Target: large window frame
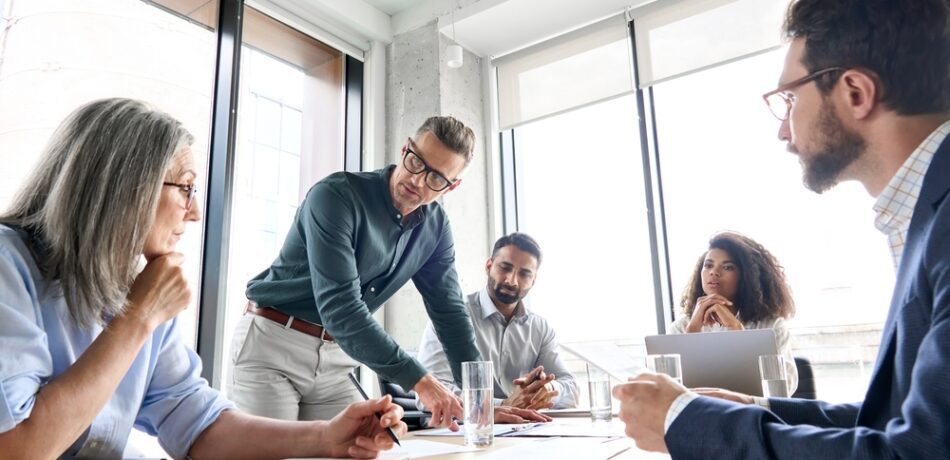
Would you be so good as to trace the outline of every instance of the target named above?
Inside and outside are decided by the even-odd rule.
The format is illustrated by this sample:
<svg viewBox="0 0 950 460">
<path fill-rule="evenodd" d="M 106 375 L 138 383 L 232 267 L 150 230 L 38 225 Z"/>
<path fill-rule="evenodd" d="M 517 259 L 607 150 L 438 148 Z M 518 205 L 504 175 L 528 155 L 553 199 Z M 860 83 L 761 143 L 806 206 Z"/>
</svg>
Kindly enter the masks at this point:
<svg viewBox="0 0 950 460">
<path fill-rule="evenodd" d="M 643 168 L 643 195 L 646 207 L 654 290 L 657 334 L 666 334 L 668 327 L 677 316 L 679 287 L 674 286 L 673 265 L 680 262 L 671 260 L 667 217 L 666 213 L 660 151 L 660 134 L 657 129 L 657 112 L 653 84 L 641 86 L 640 64 L 637 49 L 636 19 L 632 18 L 627 23 L 632 54 L 633 77 L 635 81 L 634 93 L 637 101 L 637 126 L 640 136 L 640 151 Z M 515 131 L 521 128 L 517 125 L 511 128 L 501 129 L 498 134 L 498 148 L 501 182 L 501 203 L 502 229 L 506 234 L 524 228 L 522 215 L 525 208 L 523 197 L 527 192 L 518 188 L 526 185 L 520 183 L 518 148 L 519 135 Z M 866 345 L 849 345 L 850 349 L 858 349 L 856 361 L 850 354 L 840 362 L 825 363 L 829 373 L 822 378 L 831 381 L 847 378 L 852 380 L 866 378 L 865 368 L 875 357 L 866 350 Z M 845 347 L 832 341 L 795 348 L 803 357 L 814 359 L 815 350 L 823 350 L 822 353 L 839 351 Z M 842 325 L 849 329 L 843 332 L 856 334 L 863 339 L 876 333 L 875 324 Z M 809 330 L 835 330 L 840 326 L 834 323 L 798 328 L 806 338 Z M 859 378 L 841 372 L 851 372 L 849 367 L 855 363 L 862 369 Z M 836 393 L 833 398 L 851 397 L 854 389 L 849 387 L 847 392 Z M 727 64 L 742 59 L 754 57 L 757 53 L 743 56 L 723 63 Z M 761 52 L 777 50 L 773 47 Z M 582 109 L 584 105 L 570 110 Z M 710 67 L 695 70 L 700 72 Z"/>
<path fill-rule="evenodd" d="M 198 290 L 199 304 L 196 351 L 203 361 L 202 376 L 215 388 L 222 389 L 220 378 L 226 360 L 222 353 L 224 336 L 224 310 L 226 306 L 226 296 L 231 205 L 236 151 L 238 104 L 242 35 L 245 2 L 241 0 L 220 0 L 217 13 L 217 40 L 207 181 L 204 207 L 202 257 Z M 344 169 L 351 171 L 359 170 L 362 163 L 362 127 L 363 61 L 346 54 L 344 77 L 346 100 L 344 116 Z M 203 22 L 153 2 L 157 6 L 192 21 Z"/>
</svg>

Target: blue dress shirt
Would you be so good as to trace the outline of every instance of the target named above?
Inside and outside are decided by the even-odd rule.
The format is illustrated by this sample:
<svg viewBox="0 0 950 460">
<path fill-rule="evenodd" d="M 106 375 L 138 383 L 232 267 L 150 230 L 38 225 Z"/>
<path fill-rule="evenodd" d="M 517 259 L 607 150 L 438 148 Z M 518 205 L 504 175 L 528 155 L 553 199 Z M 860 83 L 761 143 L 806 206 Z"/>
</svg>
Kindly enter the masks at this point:
<svg viewBox="0 0 950 460">
<path fill-rule="evenodd" d="M 111 398 L 84 433 L 62 456 L 68 458 L 121 458 L 133 426 L 158 437 L 160 444 L 174 458 L 184 458 L 194 441 L 225 410 L 234 407 L 200 377 L 201 363 L 196 354 L 181 343 L 176 319 L 159 326 L 144 344 Z M 8 227 L 0 225 L 0 361 L 0 433 L 10 430 L 29 417 L 41 388 L 68 369 L 97 337 L 103 328 L 81 329 L 71 318 L 59 284 L 42 276 L 21 234 Z"/>
</svg>

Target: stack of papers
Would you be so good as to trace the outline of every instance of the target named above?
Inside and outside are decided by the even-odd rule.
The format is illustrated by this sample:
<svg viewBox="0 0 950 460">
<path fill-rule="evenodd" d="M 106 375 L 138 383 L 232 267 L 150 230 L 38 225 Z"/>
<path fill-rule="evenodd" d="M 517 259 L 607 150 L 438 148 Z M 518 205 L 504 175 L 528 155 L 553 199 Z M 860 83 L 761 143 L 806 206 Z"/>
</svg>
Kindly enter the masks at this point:
<svg viewBox="0 0 950 460">
<path fill-rule="evenodd" d="M 631 441 L 623 439 L 613 439 L 605 440 L 597 438 L 578 438 L 548 438 L 532 442 L 521 443 L 507 448 L 493 450 L 478 458 L 482 460 L 508 460 L 512 459 L 527 460 L 547 460 L 561 458 L 600 460 L 610 459 L 631 448 Z"/>
</svg>

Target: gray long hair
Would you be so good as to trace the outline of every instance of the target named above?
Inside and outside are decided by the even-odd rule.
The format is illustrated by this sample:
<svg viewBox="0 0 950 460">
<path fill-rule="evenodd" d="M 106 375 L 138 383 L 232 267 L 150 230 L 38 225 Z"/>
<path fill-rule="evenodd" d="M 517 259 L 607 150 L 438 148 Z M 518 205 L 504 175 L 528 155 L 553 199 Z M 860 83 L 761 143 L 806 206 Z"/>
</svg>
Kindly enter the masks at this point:
<svg viewBox="0 0 950 460">
<path fill-rule="evenodd" d="M 137 273 L 137 266 L 147 234 L 153 223 L 165 174 L 176 151 L 193 143 L 193 138 L 176 119 L 139 101 L 119 98 L 94 101 L 82 106 L 69 115 L 55 131 L 40 162 L 18 192 L 10 209 L 0 217 L 0 223 L 22 230 L 30 235 L 29 245 L 44 276 L 60 282 L 70 313 L 81 327 L 87 328 L 123 311 L 127 293 Z"/>
</svg>

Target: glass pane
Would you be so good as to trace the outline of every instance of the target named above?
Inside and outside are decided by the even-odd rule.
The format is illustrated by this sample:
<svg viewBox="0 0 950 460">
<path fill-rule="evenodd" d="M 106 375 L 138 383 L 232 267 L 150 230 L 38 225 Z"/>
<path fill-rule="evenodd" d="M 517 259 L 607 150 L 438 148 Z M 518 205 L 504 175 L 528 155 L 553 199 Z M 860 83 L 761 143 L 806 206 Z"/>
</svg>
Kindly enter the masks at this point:
<svg viewBox="0 0 950 460">
<path fill-rule="evenodd" d="M 192 148 L 198 173 L 199 194 L 195 202 L 203 204 L 212 106 L 216 38 L 213 31 L 173 9 L 161 8 L 151 3 L 123 0 L 100 0 L 93 2 L 50 0 L 0 1 L 0 108 L 0 209 L 5 210 L 41 154 L 52 132 L 66 115 L 84 103 L 107 97 L 129 97 L 144 101 L 170 114 L 182 122 L 196 139 Z M 192 304 L 179 316 L 182 340 L 189 347 L 195 347 L 199 295 L 197 291 L 201 262 L 202 224 L 189 224 L 177 248 L 187 258 L 183 267 L 194 291 Z M 147 457 L 167 457 L 154 439 L 134 429 L 129 446 Z M 217 12 L 218 1 L 201 0 L 202 11 Z"/>
<path fill-rule="evenodd" d="M 597 341 L 610 341 L 626 348 L 634 355 L 643 355 L 643 336 L 656 333 L 656 315 L 639 140 L 634 95 L 629 95 L 515 128 L 516 162 L 519 204 L 519 229 L 537 239 L 545 257 L 529 299 L 530 307 L 550 322 L 562 343 Z M 578 381 L 582 396 L 579 401 L 586 403 L 586 374 L 583 362 L 568 354 L 568 364 Z"/>
<path fill-rule="evenodd" d="M 193 148 L 201 191 L 207 162 L 215 53 L 215 33 L 176 14 L 146 3 L 121 0 L 103 0 L 95 2 L 67 2 L 48 0 L 6 3 L 6 15 L 9 19 L 0 53 L 0 163 L 0 209 L 6 209 L 13 195 L 34 165 L 53 130 L 68 113 L 86 102 L 106 97 L 131 97 L 147 102 L 179 119 L 195 137 Z M 185 269 L 193 287 L 197 287 L 201 256 L 202 228 L 200 224 L 189 225 L 177 249 L 186 255 Z M 196 291 L 192 305 L 180 316 L 182 339 L 188 346 L 195 347 L 198 297 Z M 218 2 L 201 2 L 214 10 Z M 203 204 L 203 197 L 199 195 L 195 200 Z"/>
<path fill-rule="evenodd" d="M 857 182 L 847 182 L 820 196 L 803 188 L 797 158 L 785 151 L 785 145 L 777 139 L 778 123 L 761 99 L 761 94 L 776 86 L 785 51 L 779 50 L 660 84 L 654 88 L 674 295 L 683 291 L 696 259 L 703 253 L 712 234 L 720 230 L 736 230 L 751 237 L 769 249 L 784 266 L 799 311 L 790 323 L 794 355 L 809 358 L 814 365 L 820 399 L 842 402 L 862 399 L 875 357 L 894 282 L 894 271 L 885 237 L 873 227 L 872 200 Z"/>
<path fill-rule="evenodd" d="M 343 168 L 343 54 L 246 6 L 241 64 L 241 86 L 238 117 L 238 133 L 232 205 L 229 259 L 223 349 L 222 383 L 227 390 L 232 357 L 231 344 L 235 327 L 244 311 L 247 300 L 244 295 L 247 282 L 270 265 L 276 257 L 293 220 L 297 207 L 312 184 L 326 175 Z"/>
</svg>

